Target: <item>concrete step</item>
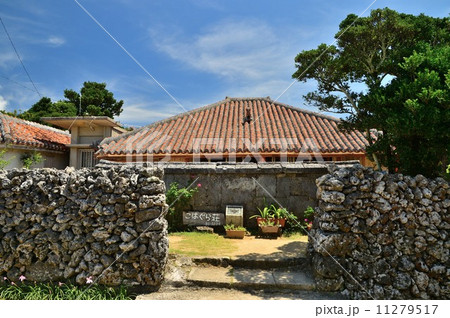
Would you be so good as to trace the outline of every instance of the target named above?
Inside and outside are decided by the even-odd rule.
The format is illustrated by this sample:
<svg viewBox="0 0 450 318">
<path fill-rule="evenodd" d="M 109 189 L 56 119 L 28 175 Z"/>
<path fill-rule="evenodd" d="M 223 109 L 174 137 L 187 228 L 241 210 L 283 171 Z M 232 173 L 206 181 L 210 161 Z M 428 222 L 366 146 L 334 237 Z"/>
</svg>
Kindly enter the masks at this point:
<svg viewBox="0 0 450 318">
<path fill-rule="evenodd" d="M 197 266 L 192 268 L 187 277 L 186 281 L 193 284 L 204 287 L 244 289 L 262 290 L 275 289 L 299 290 L 310 291 L 315 290 L 315 282 L 311 273 L 301 268 L 296 267 L 268 269 L 242 268 L 237 267 L 201 266 Z"/>
<path fill-rule="evenodd" d="M 262 256 L 254 257 L 252 254 L 247 257 L 193 257 L 192 260 L 194 264 L 199 265 L 208 265 L 226 267 L 230 266 L 243 268 L 262 269 L 270 269 L 291 267 L 296 266 L 300 266 L 306 269 L 310 269 L 310 259 L 306 257 L 276 257 L 270 256 L 266 257 Z"/>
</svg>

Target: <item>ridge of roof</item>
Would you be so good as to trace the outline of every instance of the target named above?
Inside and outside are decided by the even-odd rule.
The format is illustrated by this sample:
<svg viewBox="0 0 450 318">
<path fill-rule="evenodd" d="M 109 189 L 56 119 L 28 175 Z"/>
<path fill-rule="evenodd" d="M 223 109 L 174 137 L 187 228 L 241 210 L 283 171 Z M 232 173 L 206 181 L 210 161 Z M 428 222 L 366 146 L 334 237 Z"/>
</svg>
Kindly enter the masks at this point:
<svg viewBox="0 0 450 318">
<path fill-rule="evenodd" d="M 11 139 L 10 129 L 9 125 L 5 125 L 3 119 L 5 117 L 11 117 L 1 113 L 0 114 L 0 142 L 9 142 Z"/>
<path fill-rule="evenodd" d="M 226 96 L 225 99 L 218 101 L 214 103 L 203 106 L 160 120 L 135 130 L 127 133 L 121 134 L 117 136 L 105 138 L 100 144 L 100 145 L 114 141 L 131 136 L 140 132 L 146 129 L 149 129 L 154 127 L 179 118 L 192 115 L 196 113 L 216 107 L 230 101 L 241 101 L 258 100 L 262 100 L 284 107 L 288 108 L 292 110 L 305 113 L 311 115 L 321 117 L 326 119 L 335 121 L 339 122 L 341 120 L 338 118 L 318 113 L 312 111 L 299 108 L 273 100 L 269 96 L 263 97 L 232 97 Z"/>
</svg>

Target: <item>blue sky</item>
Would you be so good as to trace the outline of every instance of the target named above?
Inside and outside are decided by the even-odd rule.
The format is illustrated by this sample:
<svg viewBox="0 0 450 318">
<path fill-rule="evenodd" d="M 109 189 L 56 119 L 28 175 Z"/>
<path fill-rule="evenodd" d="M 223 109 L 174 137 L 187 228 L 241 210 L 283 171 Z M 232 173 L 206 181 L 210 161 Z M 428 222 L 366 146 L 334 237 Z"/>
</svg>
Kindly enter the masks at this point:
<svg viewBox="0 0 450 318">
<path fill-rule="evenodd" d="M 141 68 L 73 0 L 0 0 L 0 15 L 28 71 L 40 94 L 56 100 L 63 99 L 63 90 L 69 88 L 79 91 L 84 81 L 105 82 L 116 98 L 124 100 L 124 111 L 117 120 L 126 125 L 142 126 L 167 117 L 230 97 L 263 96 L 279 97 L 292 83 L 291 75 L 295 71 L 294 58 L 300 51 L 315 48 L 321 43 L 332 44 L 339 23 L 350 13 L 360 14 L 374 1 L 348 0 L 330 1 L 308 0 L 273 1 L 267 0 L 252 1 L 236 0 L 223 1 L 207 0 L 164 1 L 160 0 L 76 0 L 163 86 L 165 91 Z M 40 99 L 22 67 L 2 27 L 0 31 L 0 109 L 24 111 Z M 367 16 L 371 9 L 388 7 L 401 12 L 413 14 L 423 13 L 436 17 L 449 16 L 450 3 L 444 0 L 377 0 L 363 16 Z M 296 82 L 279 98 L 280 102 L 307 109 L 313 109 L 304 104 L 301 96 L 314 89 L 314 83 L 302 83 Z"/>
</svg>

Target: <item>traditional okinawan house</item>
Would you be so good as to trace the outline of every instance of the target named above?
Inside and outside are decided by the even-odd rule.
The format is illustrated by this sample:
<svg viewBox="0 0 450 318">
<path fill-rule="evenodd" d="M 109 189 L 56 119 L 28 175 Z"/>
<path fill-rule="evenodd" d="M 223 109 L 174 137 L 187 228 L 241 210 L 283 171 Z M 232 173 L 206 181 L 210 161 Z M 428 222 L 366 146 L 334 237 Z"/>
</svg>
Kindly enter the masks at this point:
<svg viewBox="0 0 450 318">
<path fill-rule="evenodd" d="M 363 134 L 357 130 L 346 134 L 338 129 L 339 119 L 321 114 L 297 108 L 271 100 L 270 97 L 262 98 L 227 98 L 225 100 L 171 117 L 131 132 L 114 137 L 104 139 L 100 144 L 96 154 L 98 159 L 121 162 L 162 161 L 193 162 L 218 161 L 242 162 L 317 161 L 334 161 L 357 160 L 366 165 L 370 164 L 365 152 L 367 141 Z"/>
<path fill-rule="evenodd" d="M 24 158 L 36 152 L 42 156 L 42 160 L 32 165 L 31 168 L 48 167 L 52 167 L 62 169 L 68 165 L 68 154 L 69 150 L 67 146 L 70 142 L 70 134 L 66 131 L 57 129 L 47 126 L 13 117 L 0 113 L 0 150 L 3 154 L 1 159 L 7 162 L 6 169 L 21 168 L 24 166 Z"/>
<path fill-rule="evenodd" d="M 118 136 L 126 131 L 121 125 L 108 116 L 78 116 L 76 117 L 43 117 L 40 119 L 55 126 L 70 130 L 70 138 L 68 144 L 66 145 L 70 150 L 70 158 L 69 165 L 76 168 L 89 168 L 93 167 L 97 164 L 97 160 L 94 155 L 97 145 L 105 138 Z"/>
</svg>

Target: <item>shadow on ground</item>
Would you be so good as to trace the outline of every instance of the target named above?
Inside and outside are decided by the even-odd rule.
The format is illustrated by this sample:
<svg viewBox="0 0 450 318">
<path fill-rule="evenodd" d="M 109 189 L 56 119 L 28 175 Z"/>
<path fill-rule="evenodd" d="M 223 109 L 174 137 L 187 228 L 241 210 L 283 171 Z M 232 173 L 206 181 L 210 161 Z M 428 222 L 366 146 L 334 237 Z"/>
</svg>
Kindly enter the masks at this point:
<svg viewBox="0 0 450 318">
<path fill-rule="evenodd" d="M 307 253 L 307 242 L 293 241 L 278 247 L 277 248 L 278 252 L 268 253 L 248 253 L 234 256 L 238 259 L 253 259 L 257 260 L 266 259 L 270 259 L 277 260 L 275 259 L 297 258 L 301 258 L 306 257 Z M 262 240 L 260 244 L 265 244 Z"/>
</svg>

